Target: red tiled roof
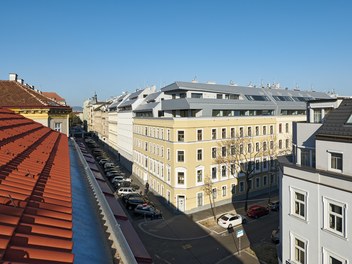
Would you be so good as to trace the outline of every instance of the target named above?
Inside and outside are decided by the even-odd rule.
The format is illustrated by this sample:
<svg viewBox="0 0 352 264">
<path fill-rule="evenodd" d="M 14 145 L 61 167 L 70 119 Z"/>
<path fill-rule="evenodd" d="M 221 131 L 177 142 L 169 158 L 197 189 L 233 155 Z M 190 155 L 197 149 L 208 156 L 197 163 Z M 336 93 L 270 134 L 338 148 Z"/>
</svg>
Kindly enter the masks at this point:
<svg viewBox="0 0 352 264">
<path fill-rule="evenodd" d="M 61 97 L 55 92 L 42 92 L 43 95 L 58 102 L 61 101 L 65 101 L 65 99 Z"/>
<path fill-rule="evenodd" d="M 0 108 L 0 263 L 73 263 L 74 257 L 72 253 L 72 205 L 71 190 L 70 167 L 68 151 L 68 140 L 66 136 L 16 114 L 9 110 Z"/>
<path fill-rule="evenodd" d="M 18 107 L 22 108 L 29 107 L 37 107 L 41 108 L 46 107 L 65 107 L 41 94 L 31 89 L 24 85 L 22 85 L 16 81 L 8 81 L 0 80 L 0 107 Z"/>
</svg>

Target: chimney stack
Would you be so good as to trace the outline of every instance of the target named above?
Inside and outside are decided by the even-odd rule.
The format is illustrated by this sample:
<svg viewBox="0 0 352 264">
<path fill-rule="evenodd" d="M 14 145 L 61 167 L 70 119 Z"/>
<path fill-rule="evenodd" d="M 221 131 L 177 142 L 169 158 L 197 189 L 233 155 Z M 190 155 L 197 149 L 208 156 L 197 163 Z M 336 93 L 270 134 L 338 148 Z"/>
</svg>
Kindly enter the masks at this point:
<svg viewBox="0 0 352 264">
<path fill-rule="evenodd" d="M 22 79 L 17 79 L 17 82 L 21 84 L 22 86 L 24 84 L 24 80 Z"/>
<path fill-rule="evenodd" d="M 17 76 L 19 76 L 15 73 L 10 73 L 9 76 L 9 81 L 17 81 Z"/>
</svg>

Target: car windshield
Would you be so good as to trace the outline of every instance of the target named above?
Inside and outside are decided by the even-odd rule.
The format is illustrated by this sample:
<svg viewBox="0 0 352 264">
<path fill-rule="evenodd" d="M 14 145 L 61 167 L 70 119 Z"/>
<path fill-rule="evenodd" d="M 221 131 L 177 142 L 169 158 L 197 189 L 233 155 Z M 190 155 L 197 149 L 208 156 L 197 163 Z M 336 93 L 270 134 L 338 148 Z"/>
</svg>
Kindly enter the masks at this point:
<svg viewBox="0 0 352 264">
<path fill-rule="evenodd" d="M 221 219 L 225 221 L 227 221 L 229 218 L 226 216 L 222 216 Z"/>
</svg>

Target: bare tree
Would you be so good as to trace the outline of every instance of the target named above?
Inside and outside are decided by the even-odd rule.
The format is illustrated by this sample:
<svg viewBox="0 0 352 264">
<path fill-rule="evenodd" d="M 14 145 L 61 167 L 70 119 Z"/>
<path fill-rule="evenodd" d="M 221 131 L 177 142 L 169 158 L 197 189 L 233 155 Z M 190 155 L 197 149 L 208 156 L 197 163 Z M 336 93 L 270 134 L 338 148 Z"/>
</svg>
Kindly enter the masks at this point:
<svg viewBox="0 0 352 264">
<path fill-rule="evenodd" d="M 245 212 L 248 208 L 248 198 L 252 183 L 252 179 L 256 174 L 256 166 L 262 166 L 262 163 L 261 159 L 270 157 L 270 161 L 268 170 L 270 173 L 274 173 L 274 168 L 277 166 L 273 166 L 272 162 L 276 163 L 277 157 L 280 153 L 282 146 L 278 146 L 276 136 L 270 135 L 263 139 L 259 139 L 253 136 L 252 131 L 247 130 L 247 136 L 244 136 L 244 131 L 241 131 L 235 138 L 220 141 L 216 157 L 216 162 L 219 166 L 220 173 L 224 173 L 225 171 L 235 179 L 237 185 L 237 176 L 244 176 L 246 184 L 245 195 Z M 268 162 L 268 160 L 266 160 L 262 162 Z M 270 178 L 270 185 L 271 183 L 271 176 Z"/>
<path fill-rule="evenodd" d="M 215 199 L 213 191 L 213 184 L 209 176 L 206 176 L 204 180 L 203 190 L 206 196 L 207 195 L 209 197 L 209 201 L 212 212 L 214 219 L 215 220 L 216 220 L 215 207 Z"/>
</svg>

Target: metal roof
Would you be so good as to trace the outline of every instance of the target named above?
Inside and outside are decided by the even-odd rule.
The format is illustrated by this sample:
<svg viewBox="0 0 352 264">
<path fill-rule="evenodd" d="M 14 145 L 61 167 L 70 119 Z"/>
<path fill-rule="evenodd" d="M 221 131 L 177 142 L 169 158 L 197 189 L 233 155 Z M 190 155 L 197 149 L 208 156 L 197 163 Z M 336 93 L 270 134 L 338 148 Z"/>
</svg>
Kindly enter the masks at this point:
<svg viewBox="0 0 352 264">
<path fill-rule="evenodd" d="M 47 128 L 40 124 L 16 114 L 9 110 L 0 108 L 0 262 L 41 263 L 73 263 L 74 259 L 72 252 L 72 208 L 70 166 L 68 151 L 68 139 L 65 135 Z"/>
<path fill-rule="evenodd" d="M 325 118 L 323 125 L 319 128 L 316 134 L 317 139 L 333 139 L 333 141 L 340 141 L 342 137 L 344 140 L 348 140 L 350 143 L 352 140 L 352 124 L 348 123 L 348 121 L 352 114 L 352 99 L 344 99 L 339 106 L 339 107 L 329 112 Z"/>
</svg>

